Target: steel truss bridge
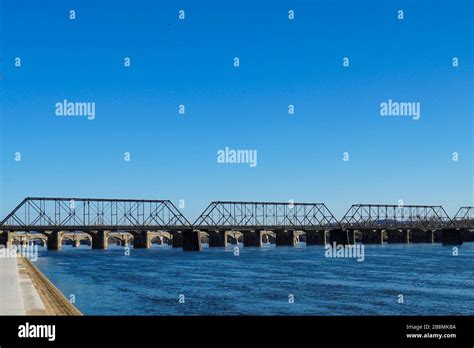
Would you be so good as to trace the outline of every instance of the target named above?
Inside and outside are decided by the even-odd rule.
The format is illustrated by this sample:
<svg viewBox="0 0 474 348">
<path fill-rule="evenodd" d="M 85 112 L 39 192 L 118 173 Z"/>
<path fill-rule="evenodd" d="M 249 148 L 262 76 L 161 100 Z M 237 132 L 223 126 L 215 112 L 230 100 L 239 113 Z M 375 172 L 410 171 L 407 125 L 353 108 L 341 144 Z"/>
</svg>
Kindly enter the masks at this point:
<svg viewBox="0 0 474 348">
<path fill-rule="evenodd" d="M 341 221 L 341 225 L 346 229 L 417 229 L 436 229 L 452 227 L 453 223 L 445 211 L 442 206 L 400 205 L 384 205 L 362 204 L 352 205 Z"/>
<path fill-rule="evenodd" d="M 157 239 L 171 241 L 174 247 L 181 247 L 185 250 L 200 250 L 203 236 L 208 239 L 210 246 L 226 246 L 229 236 L 236 242 L 242 237 L 245 246 L 261 246 L 263 239 L 273 238 L 277 245 L 294 245 L 303 238 L 307 244 L 370 242 L 442 242 L 446 244 L 459 244 L 463 241 L 474 241 L 474 207 L 461 207 L 452 220 L 441 206 L 356 204 L 351 206 L 339 222 L 324 203 L 259 202 L 216 201 L 211 203 L 192 225 L 175 205 L 168 200 L 101 199 L 85 198 L 61 198 L 27 197 L 0 222 L 0 244 L 10 245 L 15 239 L 27 240 L 26 236 L 17 237 L 22 233 L 36 233 L 47 239 L 48 249 L 60 250 L 63 238 L 72 238 L 71 233 L 84 233 L 90 236 L 92 248 L 107 249 L 108 237 L 121 239 L 125 246 L 132 239 L 134 247 L 150 247 L 152 241 Z M 356 232 L 363 235 L 356 236 Z"/>
<path fill-rule="evenodd" d="M 191 228 L 191 224 L 169 200 L 147 200 L 113 199 L 67 198 L 47 198 L 27 197 L 0 223 L 0 228 L 12 230 L 49 230 L 53 229 L 72 230 L 94 230 L 98 229 L 113 230 L 143 229 L 156 230 L 179 230 Z"/>
<path fill-rule="evenodd" d="M 474 207 L 461 207 L 458 211 L 453 219 L 453 222 L 456 227 L 461 228 L 474 229 Z"/>
<path fill-rule="evenodd" d="M 323 203 L 292 203 L 270 202 L 245 202 L 217 201 L 211 203 L 193 224 L 194 228 L 199 229 L 246 229 L 250 230 L 267 229 L 311 229 L 316 230 L 340 228 L 339 222 L 330 211 Z"/>
</svg>

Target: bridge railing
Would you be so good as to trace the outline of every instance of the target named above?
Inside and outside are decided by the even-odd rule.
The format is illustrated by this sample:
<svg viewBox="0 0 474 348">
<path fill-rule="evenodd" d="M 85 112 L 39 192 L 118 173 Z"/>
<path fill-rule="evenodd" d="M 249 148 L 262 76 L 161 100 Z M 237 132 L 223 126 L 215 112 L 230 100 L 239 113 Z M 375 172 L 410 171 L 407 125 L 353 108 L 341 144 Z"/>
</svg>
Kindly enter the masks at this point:
<svg viewBox="0 0 474 348">
<path fill-rule="evenodd" d="M 26 228 L 50 227 L 54 228 L 63 227 L 146 227 L 165 228 L 181 226 L 190 228 L 191 224 L 169 200 L 138 200 L 116 199 L 70 198 L 57 198 L 27 197 L 0 223 L 3 228 Z"/>
<path fill-rule="evenodd" d="M 331 228 L 339 228 L 339 223 L 335 217 L 323 203 L 304 203 L 272 202 L 248 202 L 226 201 L 216 201 L 211 203 L 193 224 L 195 229 L 214 228 L 229 228 L 242 229 L 246 228 L 251 229 L 263 227 L 270 228 L 281 228 L 285 229 L 306 228 L 318 229 Z"/>
<path fill-rule="evenodd" d="M 445 228 L 453 225 L 451 220 L 445 211 L 442 206 L 400 205 L 385 205 L 363 204 L 355 204 L 350 208 L 341 220 L 341 224 L 343 228 L 378 229 L 382 228 L 387 229 L 394 229 L 401 228 L 405 229 L 430 228 Z"/>
</svg>

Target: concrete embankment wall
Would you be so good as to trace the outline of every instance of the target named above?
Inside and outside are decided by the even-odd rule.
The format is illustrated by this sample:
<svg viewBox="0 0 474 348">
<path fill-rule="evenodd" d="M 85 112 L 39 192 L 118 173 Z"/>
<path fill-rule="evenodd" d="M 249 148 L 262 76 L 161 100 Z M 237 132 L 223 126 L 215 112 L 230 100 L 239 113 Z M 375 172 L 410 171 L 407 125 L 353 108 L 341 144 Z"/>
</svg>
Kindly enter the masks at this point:
<svg viewBox="0 0 474 348">
<path fill-rule="evenodd" d="M 49 280 L 29 259 L 17 255 L 13 256 L 5 256 L 5 252 L 0 258 L 0 315 L 63 315 L 67 316 L 72 315 L 82 315 L 78 309 L 73 305 L 66 298 Z"/>
<path fill-rule="evenodd" d="M 46 315 L 62 315 L 66 316 L 83 315 L 73 304 L 71 304 L 68 300 L 40 270 L 27 258 L 21 258 L 21 263 L 24 267 L 27 274 L 43 303 L 46 311 Z"/>
</svg>

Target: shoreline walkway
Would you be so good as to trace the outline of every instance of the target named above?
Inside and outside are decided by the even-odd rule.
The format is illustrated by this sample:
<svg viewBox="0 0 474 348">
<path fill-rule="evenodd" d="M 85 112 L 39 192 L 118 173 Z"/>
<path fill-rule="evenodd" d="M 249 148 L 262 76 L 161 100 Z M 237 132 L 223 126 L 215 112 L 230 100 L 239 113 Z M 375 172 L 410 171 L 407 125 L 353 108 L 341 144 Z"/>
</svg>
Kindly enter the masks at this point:
<svg viewBox="0 0 474 348">
<path fill-rule="evenodd" d="M 31 261 L 24 257 L 0 257 L 0 315 L 82 315 L 80 311 L 69 302 L 66 298 L 47 278 L 43 273 L 36 268 Z"/>
<path fill-rule="evenodd" d="M 0 315 L 25 315 L 25 312 L 22 293 L 20 287 L 19 273 L 17 263 L 17 258 L 11 257 L 0 257 Z"/>
</svg>

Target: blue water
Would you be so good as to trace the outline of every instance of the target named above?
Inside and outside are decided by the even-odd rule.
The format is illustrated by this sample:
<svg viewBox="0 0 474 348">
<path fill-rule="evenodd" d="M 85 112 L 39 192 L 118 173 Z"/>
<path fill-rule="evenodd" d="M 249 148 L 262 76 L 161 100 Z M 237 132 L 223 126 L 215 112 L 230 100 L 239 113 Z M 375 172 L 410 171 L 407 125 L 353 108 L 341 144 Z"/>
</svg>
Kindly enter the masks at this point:
<svg viewBox="0 0 474 348">
<path fill-rule="evenodd" d="M 36 264 L 68 298 L 73 293 L 78 308 L 86 315 L 474 315 L 474 243 L 467 243 L 460 247 L 458 256 L 453 256 L 452 247 L 444 247 L 439 244 L 383 245 L 365 245 L 365 261 L 359 262 L 355 259 L 325 258 L 323 246 L 244 248 L 240 245 L 240 256 L 234 256 L 233 247 L 207 249 L 201 252 L 186 252 L 166 246 L 159 246 L 148 249 L 131 249 L 131 256 L 126 256 L 123 248 L 115 246 L 106 251 L 92 250 L 85 246 L 74 248 L 65 245 L 60 252 L 41 250 Z M 403 295 L 403 304 L 398 303 L 399 293 Z M 294 295 L 294 303 L 289 303 L 289 294 Z M 184 295 L 184 303 L 179 302 L 180 293 Z"/>
</svg>

